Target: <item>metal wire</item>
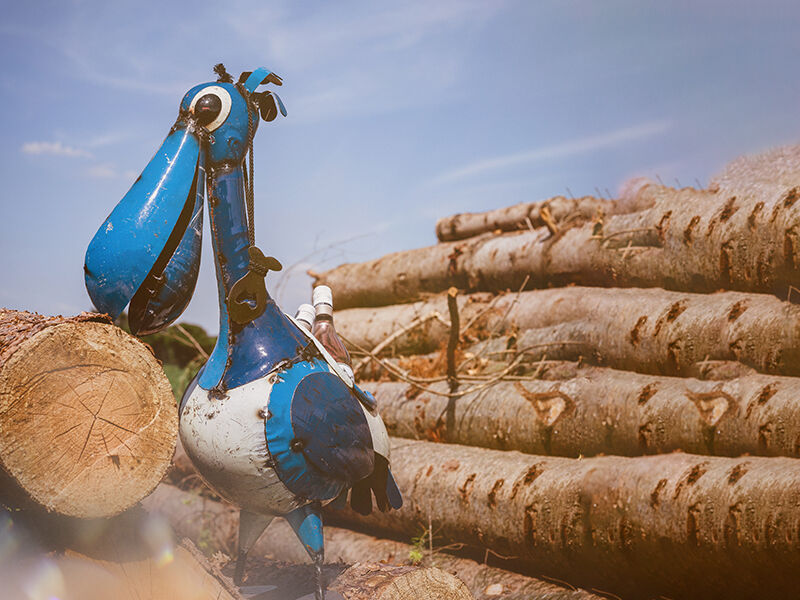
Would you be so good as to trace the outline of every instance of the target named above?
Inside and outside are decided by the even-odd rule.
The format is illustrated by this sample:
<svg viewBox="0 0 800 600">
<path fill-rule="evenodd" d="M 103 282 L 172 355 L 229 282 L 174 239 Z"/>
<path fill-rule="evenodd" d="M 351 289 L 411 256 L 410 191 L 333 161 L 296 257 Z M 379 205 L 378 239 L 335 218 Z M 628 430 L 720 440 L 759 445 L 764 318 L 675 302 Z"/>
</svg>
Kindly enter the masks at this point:
<svg viewBox="0 0 800 600">
<path fill-rule="evenodd" d="M 255 246 L 254 202 L 254 128 L 252 106 L 250 95 L 241 84 L 237 84 L 237 88 L 245 99 L 248 106 L 248 164 L 244 169 L 244 182 L 246 205 L 248 224 L 248 237 L 250 246 Z"/>
</svg>

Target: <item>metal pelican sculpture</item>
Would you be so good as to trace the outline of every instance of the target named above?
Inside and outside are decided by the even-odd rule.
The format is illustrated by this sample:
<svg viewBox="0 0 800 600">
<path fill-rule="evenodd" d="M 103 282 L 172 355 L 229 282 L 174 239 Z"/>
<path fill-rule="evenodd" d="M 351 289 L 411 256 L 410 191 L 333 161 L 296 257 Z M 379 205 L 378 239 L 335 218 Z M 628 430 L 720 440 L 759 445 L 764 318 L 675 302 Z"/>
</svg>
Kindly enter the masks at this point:
<svg viewBox="0 0 800 600">
<path fill-rule="evenodd" d="M 269 122 L 287 111 L 273 91 L 256 91 L 263 84 L 281 85 L 281 79 L 265 67 L 243 73 L 236 84 L 222 65 L 214 67 L 219 80 L 192 87 L 182 99 L 177 120 L 154 157 L 101 226 L 88 246 L 84 268 L 87 291 L 98 310 L 116 317 L 129 305 L 129 324 L 136 335 L 164 329 L 182 313 L 193 293 L 199 269 L 204 196 L 207 202 L 219 295 L 220 333 L 214 350 L 180 401 L 180 437 L 186 452 L 209 487 L 241 509 L 235 581 L 241 585 L 247 553 L 275 515 L 288 520 L 317 567 L 317 597 L 324 597 L 320 567 L 324 556 L 321 508 L 326 502 L 346 503 L 349 489 L 351 507 L 364 514 L 372 510 L 372 495 L 381 511 L 401 507 L 402 499 L 389 468 L 389 441 L 373 397 L 359 388 L 314 337 L 281 311 L 265 288 L 265 275 L 282 266 L 255 246 L 253 211 L 253 140 L 260 117 Z"/>
</svg>

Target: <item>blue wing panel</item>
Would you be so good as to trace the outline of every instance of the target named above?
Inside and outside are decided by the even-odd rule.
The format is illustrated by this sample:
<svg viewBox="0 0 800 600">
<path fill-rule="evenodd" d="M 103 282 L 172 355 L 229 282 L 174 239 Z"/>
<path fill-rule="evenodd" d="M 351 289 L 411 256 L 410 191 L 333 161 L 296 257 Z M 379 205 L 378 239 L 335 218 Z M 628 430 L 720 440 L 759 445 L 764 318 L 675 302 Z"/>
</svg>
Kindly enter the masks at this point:
<svg viewBox="0 0 800 600">
<path fill-rule="evenodd" d="M 182 212 L 194 179 L 198 162 L 199 146 L 197 138 L 185 130 L 178 130 L 168 136 L 158 151 L 128 192 L 101 226 L 90 243 L 85 258 L 85 279 L 87 290 L 97 309 L 116 317 L 130 301 L 148 274 L 163 250 Z"/>
<path fill-rule="evenodd" d="M 303 498 L 314 500 L 328 500 L 334 498 L 353 482 L 367 476 L 373 470 L 375 459 L 368 425 L 358 402 L 344 383 L 329 371 L 327 365 L 318 358 L 310 362 L 300 362 L 279 375 L 280 381 L 274 384 L 269 401 L 269 413 L 266 425 L 267 444 L 279 477 L 291 492 Z"/>
<path fill-rule="evenodd" d="M 374 458 L 369 427 L 363 412 L 350 390 L 339 377 L 329 372 L 317 372 L 305 376 L 296 387 L 291 407 L 291 417 L 295 439 L 302 442 L 304 455 L 309 462 L 322 472 L 351 483 L 367 477 L 373 469 Z"/>
</svg>

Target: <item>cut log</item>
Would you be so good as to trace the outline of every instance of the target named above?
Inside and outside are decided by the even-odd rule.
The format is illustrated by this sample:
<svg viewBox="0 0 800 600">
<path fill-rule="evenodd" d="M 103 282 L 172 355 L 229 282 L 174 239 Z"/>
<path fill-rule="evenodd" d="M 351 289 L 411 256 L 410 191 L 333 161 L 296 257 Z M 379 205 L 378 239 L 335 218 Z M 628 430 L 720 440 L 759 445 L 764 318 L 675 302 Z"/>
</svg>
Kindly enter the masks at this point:
<svg viewBox="0 0 800 600">
<path fill-rule="evenodd" d="M 717 175 L 711 178 L 709 188 L 712 192 L 725 195 L 736 194 L 765 197 L 782 193 L 786 189 L 797 185 L 798 164 L 800 166 L 800 145 L 792 145 L 772 149 L 760 154 L 740 157 L 732 161 Z"/>
<path fill-rule="evenodd" d="M 637 211 L 649 207 L 653 200 L 644 194 L 637 194 L 620 201 L 607 200 L 588 196 L 577 198 L 555 197 L 542 201 L 521 203 L 516 205 L 480 213 L 462 213 L 439 219 L 436 224 L 436 234 L 439 241 L 454 241 L 476 236 L 488 232 L 526 230 L 541 227 L 559 228 L 580 225 L 593 219 L 602 220 L 603 216 Z"/>
<path fill-rule="evenodd" d="M 474 597 L 466 588 L 465 584 L 452 575 L 436 568 L 406 566 L 386 565 L 373 563 L 359 563 L 349 568 L 329 586 L 332 591 L 338 591 L 347 600 L 410 600 L 469 599 Z"/>
<path fill-rule="evenodd" d="M 790 375 L 800 375 L 800 307 L 768 295 L 722 292 L 714 294 L 691 294 L 652 289 L 613 289 L 568 287 L 508 294 L 495 298 L 484 293 L 458 298 L 462 322 L 468 323 L 482 313 L 478 324 L 472 325 L 472 336 L 485 337 L 518 331 L 515 351 L 525 351 L 533 359 L 544 355 L 553 360 L 575 360 L 582 357 L 603 366 L 655 374 L 686 375 L 695 363 L 707 360 L 739 361 L 764 373 Z M 423 302 L 378 308 L 359 308 L 340 311 L 336 316 L 337 330 L 352 344 L 370 350 L 397 331 L 427 315 L 447 315 L 446 298 L 442 295 Z M 431 318 L 396 338 L 382 351 L 386 354 L 420 354 L 441 348 L 449 334 L 446 320 Z"/>
<path fill-rule="evenodd" d="M 441 541 L 465 543 L 516 558 L 536 571 L 589 588 L 597 588 L 635 597 L 663 596 L 688 598 L 705 597 L 723 598 L 792 597 L 800 583 L 800 465 L 799 459 L 750 457 L 738 459 L 694 456 L 679 453 L 640 458 L 608 457 L 580 459 L 536 457 L 517 453 L 407 440 L 395 440 L 392 449 L 392 470 L 407 499 L 400 511 L 362 516 L 350 511 L 327 515 L 329 520 L 402 536 L 428 527 L 429 520 Z"/>
<path fill-rule="evenodd" d="M 148 511 L 166 517 L 179 534 L 202 542 L 207 551 L 219 550 L 226 551 L 234 545 L 238 519 L 236 510 L 229 506 L 167 485 L 161 485 L 143 502 Z M 477 600 L 500 598 L 506 600 L 526 600 L 533 598 L 552 600 L 600 600 L 598 596 L 584 590 L 567 588 L 557 585 L 441 552 L 423 558 L 423 563 L 454 574 L 465 583 Z M 340 528 L 326 526 L 324 530 L 326 561 L 350 564 L 364 562 L 378 562 L 398 565 L 407 564 L 415 547 L 408 544 L 386 539 L 381 539 Z M 251 552 L 251 557 L 263 557 L 293 563 L 309 563 L 309 558 L 290 527 L 283 519 L 275 519 Z"/>
<path fill-rule="evenodd" d="M 106 600 L 110 598 L 124 600 L 160 600 L 167 598 L 178 600 L 245 600 L 236 590 L 226 589 L 206 568 L 200 561 L 203 555 L 195 556 L 183 545 L 174 548 L 168 557 L 151 557 L 140 560 L 119 562 L 92 558 L 70 551 L 64 553 L 37 557 L 16 565 L 14 570 L 4 575 L 4 598 L 16 599 L 39 598 L 59 598 L 89 600 Z M 36 595 L 30 595 L 30 589 L 36 589 Z"/>
<path fill-rule="evenodd" d="M 180 545 L 175 546 L 168 556 L 151 557 L 142 560 L 118 562 L 111 560 L 94 559 L 69 551 L 64 556 L 55 558 L 54 564 L 63 578 L 63 590 L 57 597 L 75 598 L 104 600 L 110 598 L 145 600 L 177 599 L 206 600 L 246 600 L 231 583 L 226 586 L 210 567 L 209 562 L 187 540 Z"/>
<path fill-rule="evenodd" d="M 51 511 L 74 517 L 105 517 L 124 511 L 152 491 L 168 469 L 177 437 L 177 413 L 171 389 L 162 368 L 146 345 L 113 325 L 102 315 L 84 313 L 73 318 L 47 317 L 25 312 L 0 309 L 0 465 L 7 481 L 1 492 L 6 501 L 17 502 L 21 496 Z"/>
<path fill-rule="evenodd" d="M 418 300 L 425 294 L 442 292 L 452 286 L 463 290 L 492 291 L 519 288 L 526 280 L 529 287 L 545 287 L 569 283 L 625 287 L 661 287 L 675 290 L 709 292 L 721 289 L 773 293 L 785 296 L 791 288 L 800 286 L 800 175 L 800 152 L 782 154 L 783 161 L 775 165 L 767 158 L 755 157 L 737 170 L 743 170 L 760 184 L 742 184 L 743 177 L 723 176 L 714 191 L 646 185 L 641 194 L 652 198 L 652 207 L 633 213 L 609 216 L 603 223 L 587 224 L 562 229 L 555 233 L 548 227 L 496 236 L 492 234 L 396 253 L 363 263 L 342 265 L 318 276 L 315 285 L 326 284 L 334 290 L 339 308 L 384 305 Z"/>
<path fill-rule="evenodd" d="M 439 569 L 381 564 L 373 562 L 362 562 L 351 566 L 328 563 L 322 567 L 323 579 L 327 582 L 328 598 L 343 598 L 347 600 L 469 600 L 474 599 L 464 584 L 454 576 Z M 273 598 L 283 600 L 313 600 L 315 587 L 313 578 L 314 568 L 310 565 L 294 565 L 254 558 L 248 561 L 247 580 L 241 591 L 250 592 L 247 597 Z"/>
<path fill-rule="evenodd" d="M 123 599 L 158 600 L 165 598 L 201 600 L 244 600 L 228 577 L 223 577 L 218 567 L 199 553 L 192 543 L 187 540 L 177 544 L 171 528 L 163 517 L 152 515 L 137 506 L 113 517 L 94 519 L 81 519 L 35 510 L 0 511 L 0 525 L 2 532 L 3 559 L 0 563 L 0 576 L 3 582 L 3 598 L 55 598 L 89 600 Z"/>
<path fill-rule="evenodd" d="M 440 394 L 422 391 L 410 384 L 397 382 L 361 383 L 362 387 L 375 395 L 390 435 L 505 450 L 516 450 L 531 454 L 575 457 L 608 454 L 633 456 L 681 451 L 705 455 L 738 456 L 743 454 L 800 457 L 800 378 L 753 375 L 722 381 L 707 381 L 689 378 L 660 377 L 602 368 L 584 367 L 577 370 L 573 378 L 562 381 L 533 380 L 498 383 L 453 399 L 446 397 L 449 387 L 445 381 L 427 386 Z M 463 382 L 462 389 L 475 382 Z"/>
</svg>

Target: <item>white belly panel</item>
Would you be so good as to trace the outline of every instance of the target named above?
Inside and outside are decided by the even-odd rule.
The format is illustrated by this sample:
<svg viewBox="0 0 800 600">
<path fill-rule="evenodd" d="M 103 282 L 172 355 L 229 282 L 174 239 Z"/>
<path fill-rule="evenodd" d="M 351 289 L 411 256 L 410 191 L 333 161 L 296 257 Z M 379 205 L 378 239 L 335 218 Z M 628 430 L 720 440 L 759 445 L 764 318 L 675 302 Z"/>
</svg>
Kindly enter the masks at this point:
<svg viewBox="0 0 800 600">
<path fill-rule="evenodd" d="M 197 385 L 186 400 L 180 416 L 180 435 L 185 451 L 202 477 L 218 494 L 239 507 L 256 513 L 285 514 L 305 503 L 296 498 L 279 479 L 271 465 L 266 442 L 265 426 L 269 397 L 272 385 L 265 377 L 228 391 L 227 397 L 220 399 L 210 398 L 208 392 Z"/>
</svg>

